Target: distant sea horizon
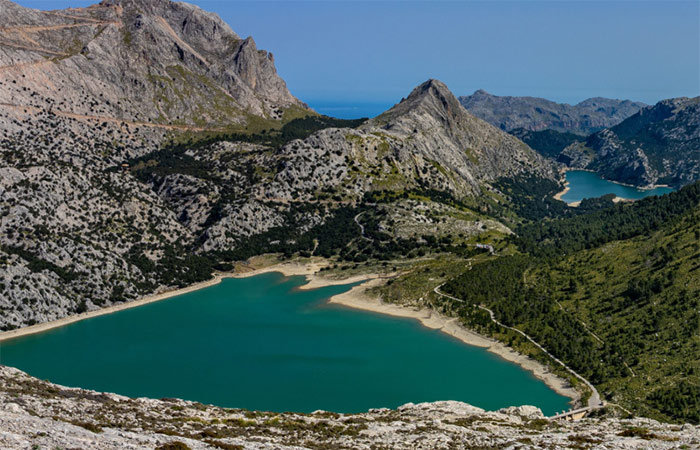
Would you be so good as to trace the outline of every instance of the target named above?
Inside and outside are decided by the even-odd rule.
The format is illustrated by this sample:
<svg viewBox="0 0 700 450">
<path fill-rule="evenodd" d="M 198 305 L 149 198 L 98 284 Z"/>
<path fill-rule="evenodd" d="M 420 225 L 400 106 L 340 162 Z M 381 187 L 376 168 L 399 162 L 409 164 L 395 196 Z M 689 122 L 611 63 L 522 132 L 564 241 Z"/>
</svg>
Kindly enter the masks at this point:
<svg viewBox="0 0 700 450">
<path fill-rule="evenodd" d="M 340 100 L 306 100 L 306 102 L 312 109 L 321 114 L 336 118 L 345 119 L 371 118 L 379 115 L 393 106 L 396 102 L 388 101 L 362 101 Z"/>
</svg>

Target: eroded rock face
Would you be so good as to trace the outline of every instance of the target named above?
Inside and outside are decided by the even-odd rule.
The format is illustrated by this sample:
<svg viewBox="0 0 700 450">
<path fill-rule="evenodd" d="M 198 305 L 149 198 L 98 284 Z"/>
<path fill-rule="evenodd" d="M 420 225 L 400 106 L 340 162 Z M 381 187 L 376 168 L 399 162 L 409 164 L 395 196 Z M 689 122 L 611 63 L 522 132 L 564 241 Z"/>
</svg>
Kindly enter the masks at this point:
<svg viewBox="0 0 700 450">
<path fill-rule="evenodd" d="M 5 0 L 0 3 L 0 83 L 0 102 L 14 106 L 6 108 L 51 108 L 60 113 L 92 117 L 96 121 L 105 118 L 168 125 L 203 127 L 225 126 L 235 123 L 245 124 L 249 114 L 278 119 L 286 108 L 305 106 L 290 94 L 283 80 L 277 75 L 271 53 L 257 49 L 252 37 L 242 39 L 216 15 L 189 4 L 164 0 L 109 0 L 87 8 L 58 11 L 41 11 L 24 8 Z"/>
<path fill-rule="evenodd" d="M 128 300 L 173 286 L 184 273 L 163 284 L 153 272 L 168 254 L 180 259 L 196 251 L 193 246 L 206 227 L 220 196 L 220 187 L 207 180 L 175 172 L 153 187 L 137 180 L 122 164 L 131 159 L 158 150 L 166 140 L 179 134 L 246 125 L 250 119 L 275 122 L 288 110 L 311 112 L 288 92 L 283 80 L 277 75 L 271 54 L 257 49 L 252 38 L 242 39 L 217 16 L 192 5 L 166 0 L 113 0 L 89 7 L 59 11 L 42 11 L 25 8 L 6 0 L 0 0 L 0 312 L 0 330 L 52 320 Z M 263 228 L 269 218 L 260 216 L 235 224 L 236 236 Z M 241 182 L 232 175 L 224 178 L 231 183 Z"/>
<path fill-rule="evenodd" d="M 250 237 L 285 228 L 303 232 L 327 220 L 336 209 L 356 206 L 367 192 L 377 190 L 437 190 L 459 198 L 478 195 L 495 179 L 523 173 L 555 178 L 551 166 L 521 142 L 467 113 L 444 85 L 432 79 L 415 89 L 404 102 L 360 128 L 325 128 L 303 139 L 282 143 L 220 142 L 195 146 L 192 136 L 205 131 L 209 136 L 244 129 L 259 133 L 283 126 L 279 119 L 314 114 L 290 94 L 275 71 L 273 55 L 257 49 L 252 38 L 242 39 L 217 16 L 189 4 L 164 0 L 108 0 L 90 7 L 57 11 L 38 11 L 0 0 L 0 275 L 0 331 L 20 327 L 110 305 L 201 280 L 196 257 L 209 253 L 233 255 Z M 471 220 L 460 220 L 442 228 L 471 233 L 482 228 Z M 411 224 L 403 220 L 395 236 L 405 236 L 434 224 Z M 158 166 L 158 170 L 139 176 L 144 166 Z"/>
<path fill-rule="evenodd" d="M 597 97 L 588 99 L 574 105 L 556 103 L 542 98 L 526 97 L 495 96 L 483 90 L 479 90 L 470 96 L 459 96 L 460 103 L 469 111 L 476 116 L 507 132 L 519 128 L 532 131 L 538 131 L 548 129 L 564 132 L 570 132 L 584 136 L 596 131 L 616 125 L 634 114 L 647 105 L 643 103 L 626 100 L 616 100 Z"/>
<path fill-rule="evenodd" d="M 180 442 L 192 449 L 233 448 L 258 449 L 371 448 L 417 449 L 521 448 L 526 449 L 555 448 L 562 449 L 589 448 L 623 449 L 640 448 L 652 449 L 697 448 L 700 444 L 700 426 L 663 424 L 649 419 L 618 419 L 611 415 L 572 422 L 546 420 L 538 408 L 530 406 L 511 407 L 492 412 L 461 402 L 447 401 L 404 405 L 396 409 L 375 409 L 359 414 L 342 414 L 320 411 L 309 414 L 254 412 L 214 407 L 176 399 L 156 400 L 143 398 L 133 399 L 118 395 L 64 387 L 33 378 L 16 369 L 0 366 L 0 445 L 4 448 L 29 448 L 33 445 L 49 448 L 118 449 L 154 448 L 165 443 Z"/>
<path fill-rule="evenodd" d="M 42 113 L 23 122 L 16 121 L 0 133 L 0 225 L 0 327 L 6 329 L 55 319 L 118 302 L 130 300 L 158 288 L 151 276 L 131 261 L 129 254 L 134 246 L 143 247 L 154 260 L 166 249 L 192 240 L 187 230 L 157 194 L 136 180 L 127 172 L 118 168 L 118 162 L 132 151 L 136 152 L 155 135 L 123 132 L 116 145 L 111 128 L 88 128 L 84 122 Z"/>
</svg>

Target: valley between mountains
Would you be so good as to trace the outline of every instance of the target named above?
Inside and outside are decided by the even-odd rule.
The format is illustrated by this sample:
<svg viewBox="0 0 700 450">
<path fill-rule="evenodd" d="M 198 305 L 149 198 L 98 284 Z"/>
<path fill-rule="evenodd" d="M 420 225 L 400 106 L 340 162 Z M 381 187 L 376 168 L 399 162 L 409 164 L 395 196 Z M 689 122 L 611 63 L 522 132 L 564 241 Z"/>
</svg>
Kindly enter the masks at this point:
<svg viewBox="0 0 700 450">
<path fill-rule="evenodd" d="M 651 106 L 629 101 L 591 99 L 574 106 L 530 98 L 495 97 L 483 91 L 459 99 L 436 78 L 422 82 L 391 108 L 374 118 L 346 120 L 320 115 L 291 94 L 275 69 L 273 53 L 258 49 L 252 37 L 242 38 L 216 15 L 186 3 L 163 0 L 107 0 L 86 8 L 42 12 L 0 0 L 0 329 L 8 333 L 208 281 L 215 275 L 284 263 L 319 264 L 318 277 L 334 280 L 381 274 L 384 279 L 361 287 L 361 295 L 378 303 L 432 311 L 517 351 L 576 390 L 582 406 L 593 393 L 582 378 L 593 384 L 603 403 L 583 425 L 553 425 L 529 409 L 486 413 L 464 404 L 415 405 L 354 416 L 236 413 L 177 400 L 139 401 L 52 385 L 3 367 L 1 428 L 21 415 L 27 429 L 14 429 L 3 444 L 19 446 L 31 441 L 30 426 L 51 434 L 57 420 L 71 437 L 89 431 L 105 441 L 90 448 L 152 447 L 180 438 L 191 448 L 291 448 L 417 448 L 415 440 L 404 436 L 406 423 L 416 419 L 431 441 L 422 448 L 465 448 L 514 445 L 588 448 L 604 442 L 614 448 L 652 443 L 657 448 L 699 445 L 700 395 L 700 98 L 668 99 Z M 591 169 L 606 179 L 644 188 L 662 184 L 675 188 L 673 194 L 620 203 L 610 195 L 569 206 L 553 197 L 563 189 L 562 169 Z M 476 426 L 502 434 L 511 423 L 509 439 L 488 440 Z M 427 422 L 459 415 L 433 427 Z"/>
</svg>

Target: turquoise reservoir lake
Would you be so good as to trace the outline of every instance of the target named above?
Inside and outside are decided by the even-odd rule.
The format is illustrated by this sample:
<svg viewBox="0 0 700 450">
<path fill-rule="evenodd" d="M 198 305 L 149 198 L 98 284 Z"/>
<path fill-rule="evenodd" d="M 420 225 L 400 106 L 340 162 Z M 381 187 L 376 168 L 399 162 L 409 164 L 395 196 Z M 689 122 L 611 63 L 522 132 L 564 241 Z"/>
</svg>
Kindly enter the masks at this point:
<svg viewBox="0 0 700 450">
<path fill-rule="evenodd" d="M 223 406 L 260 410 L 308 412 L 319 409 L 341 412 L 358 412 L 377 407 L 395 407 L 408 402 L 459 400 L 490 410 L 508 406 L 528 404 L 538 406 L 548 415 L 568 408 L 569 399 L 556 393 L 530 373 L 481 348 L 469 346 L 441 332 L 422 327 L 416 320 L 391 317 L 328 304 L 327 298 L 350 289 L 349 285 L 299 291 L 305 277 L 285 277 L 276 272 L 248 278 L 223 280 L 220 284 L 162 301 L 85 320 L 40 333 L 0 343 L 0 363 L 20 368 L 34 376 L 64 385 L 119 393 L 133 397 L 175 397 Z"/>
<path fill-rule="evenodd" d="M 652 195 L 662 195 L 673 191 L 673 188 L 663 187 L 658 187 L 654 189 L 644 190 L 609 181 L 602 178 L 597 174 L 593 172 L 578 170 L 567 171 L 565 176 L 569 186 L 569 191 L 560 198 L 565 202 L 570 203 L 580 201 L 586 198 L 594 198 L 609 194 L 615 194 L 617 197 L 634 200 L 640 199 Z"/>
</svg>

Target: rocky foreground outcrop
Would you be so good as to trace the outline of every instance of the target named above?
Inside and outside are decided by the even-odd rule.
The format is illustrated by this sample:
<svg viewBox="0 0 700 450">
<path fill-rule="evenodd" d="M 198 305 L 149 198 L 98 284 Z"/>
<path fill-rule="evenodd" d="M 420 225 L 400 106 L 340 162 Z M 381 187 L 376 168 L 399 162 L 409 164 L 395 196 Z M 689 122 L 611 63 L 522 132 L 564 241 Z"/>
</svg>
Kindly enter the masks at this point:
<svg viewBox="0 0 700 450">
<path fill-rule="evenodd" d="M 181 443 L 177 449 L 378 449 L 444 449 L 505 448 L 532 449 L 550 448 L 661 449 L 700 447 L 700 426 L 663 424 L 649 419 L 589 418 L 577 422 L 555 421 L 544 418 L 540 410 L 532 406 L 513 407 L 491 412 L 460 402 L 450 401 L 404 405 L 395 410 L 377 409 L 358 414 L 342 414 L 320 411 L 309 414 L 259 412 L 222 408 L 175 399 L 133 399 L 118 395 L 64 387 L 36 379 L 16 369 L 0 366 L 0 447 L 10 449 L 40 448 L 123 449 L 154 449 L 167 444 Z"/>
<path fill-rule="evenodd" d="M 639 102 L 602 98 L 598 97 L 587 99 L 575 105 L 556 103 L 542 98 L 526 97 L 496 96 L 482 90 L 477 90 L 474 94 L 467 96 L 460 96 L 459 100 L 464 107 L 473 114 L 497 127 L 510 132 L 515 129 L 521 128 L 526 130 L 537 131 L 548 129 L 563 132 L 569 132 L 584 136 L 596 131 L 613 126 L 631 116 L 647 105 Z"/>
</svg>

